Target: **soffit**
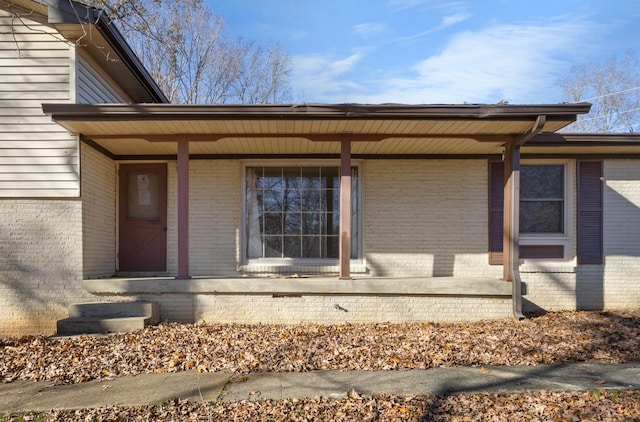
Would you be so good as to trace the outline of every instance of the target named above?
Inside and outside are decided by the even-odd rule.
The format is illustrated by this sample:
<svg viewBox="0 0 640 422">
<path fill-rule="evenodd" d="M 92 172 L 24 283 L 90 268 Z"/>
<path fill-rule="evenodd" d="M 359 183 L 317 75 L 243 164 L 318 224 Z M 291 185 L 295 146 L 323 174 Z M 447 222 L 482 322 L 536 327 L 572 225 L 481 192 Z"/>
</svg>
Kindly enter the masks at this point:
<svg viewBox="0 0 640 422">
<path fill-rule="evenodd" d="M 182 134 L 215 135 L 222 134 L 230 136 L 237 135 L 246 136 L 252 134 L 262 136 L 278 135 L 371 134 L 387 134 L 391 136 L 412 135 L 437 135 L 456 134 L 479 135 L 514 135 L 524 133 L 531 129 L 532 124 L 531 120 L 494 120 L 490 121 L 448 120 L 333 120 L 286 120 L 282 121 L 266 120 L 255 120 L 248 118 L 244 120 L 226 120 L 154 121 L 79 121 L 59 122 L 72 133 L 80 133 L 87 137 L 99 137 L 105 135 L 165 135 Z M 556 129 L 571 122 L 549 122 L 549 130 Z"/>
<path fill-rule="evenodd" d="M 362 135 L 363 141 L 352 142 L 352 154 L 496 154 L 501 152 L 501 146 L 506 142 L 502 138 L 494 142 L 479 142 L 471 138 L 476 135 L 508 135 L 523 133 L 531 128 L 531 121 L 478 121 L 454 120 L 438 121 L 402 120 L 331 120 L 285 121 L 258 120 L 206 121 L 194 121 L 94 122 L 76 122 L 66 125 L 73 133 L 82 133 L 85 138 L 91 139 L 115 155 L 168 154 L 177 154 L 176 142 L 149 142 L 130 135 L 168 135 L 179 134 L 202 135 L 212 134 L 210 142 L 190 142 L 190 154 L 340 154 L 340 142 L 321 142 L 308 140 L 304 135 L 331 135 L 339 134 Z M 381 141 L 374 140 L 379 133 L 389 137 Z M 121 139 L 103 139 L 107 136 L 127 136 Z M 215 134 L 225 134 L 224 138 L 217 140 Z M 372 141 L 366 142 L 367 135 L 371 135 Z M 250 136 L 253 134 L 265 134 L 261 136 Z M 456 137 L 446 137 L 453 133 Z M 297 134 L 303 135 L 299 137 L 291 136 Z"/>
<path fill-rule="evenodd" d="M 191 155 L 255 155 L 264 154 L 273 155 L 296 154 L 340 154 L 340 144 L 336 142 L 316 142 L 303 138 L 262 137 L 260 138 L 227 138 L 212 142 L 190 142 L 189 150 Z M 434 139 L 414 138 L 391 138 L 376 142 L 352 142 L 352 154 L 374 155 L 385 155 L 408 154 L 414 155 L 427 154 L 499 154 L 503 151 L 502 142 L 479 142 L 466 138 L 438 138 Z M 140 139 L 131 138 L 127 139 L 92 140 L 97 144 L 117 156 L 140 155 L 177 155 L 177 146 L 175 142 L 150 142 Z"/>
<path fill-rule="evenodd" d="M 28 12 L 32 11 L 36 13 L 41 15 L 46 16 L 48 11 L 48 6 L 44 3 L 31 0 L 9 0 L 5 2 L 5 7 L 11 11 L 10 7 L 13 7 L 10 5 L 14 5 L 23 9 Z"/>
<path fill-rule="evenodd" d="M 238 154 L 340 154 L 340 136 L 352 137 L 352 154 L 496 154 L 501 152 L 504 143 L 517 138 L 531 130 L 537 117 L 544 111 L 549 111 L 544 131 L 555 131 L 573 122 L 577 112 L 586 112 L 589 105 L 553 106 L 428 106 L 385 105 L 245 106 L 116 105 L 80 105 L 46 104 L 42 107 L 56 121 L 69 131 L 95 143 L 116 156 L 177 154 L 177 139 L 189 139 L 191 155 Z"/>
</svg>

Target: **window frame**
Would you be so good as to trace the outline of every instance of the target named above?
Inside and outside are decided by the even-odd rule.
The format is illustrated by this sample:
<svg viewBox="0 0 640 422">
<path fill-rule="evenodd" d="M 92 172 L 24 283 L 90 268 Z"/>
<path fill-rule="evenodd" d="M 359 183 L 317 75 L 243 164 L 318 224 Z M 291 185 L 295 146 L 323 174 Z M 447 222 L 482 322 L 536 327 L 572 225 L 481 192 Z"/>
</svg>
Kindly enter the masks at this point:
<svg viewBox="0 0 640 422">
<path fill-rule="evenodd" d="M 520 233 L 519 237 L 520 241 L 520 246 L 563 246 L 563 258 L 523 258 L 524 261 L 533 260 L 537 262 L 548 260 L 552 261 L 565 260 L 570 260 L 572 253 L 572 243 L 574 216 L 574 199 L 576 192 L 576 188 L 574 184 L 575 176 L 575 160 L 561 159 L 524 159 L 520 162 L 521 166 L 530 165 L 563 165 L 564 169 L 563 186 L 564 201 L 563 212 L 564 219 L 563 224 L 564 231 L 560 233 Z"/>
<path fill-rule="evenodd" d="M 247 196 L 247 169 L 253 167 L 272 167 L 276 168 L 299 167 L 340 167 L 340 162 L 335 160 L 278 160 L 274 161 L 258 160 L 247 160 L 242 162 L 241 171 L 241 224 L 239 244 L 239 254 L 241 266 L 248 268 L 254 265 L 263 265 L 279 267 L 306 267 L 310 266 L 319 267 L 333 267 L 339 265 L 339 258 L 299 258 L 271 257 L 249 258 L 247 247 L 248 240 L 247 225 L 248 221 Z M 356 241 L 357 253 L 355 258 L 351 258 L 351 262 L 357 264 L 363 262 L 363 215 L 363 163 L 358 160 L 352 160 L 351 167 L 357 169 L 357 198 L 352 198 L 358 207 L 357 226 L 353 231 L 359 233 Z"/>
</svg>

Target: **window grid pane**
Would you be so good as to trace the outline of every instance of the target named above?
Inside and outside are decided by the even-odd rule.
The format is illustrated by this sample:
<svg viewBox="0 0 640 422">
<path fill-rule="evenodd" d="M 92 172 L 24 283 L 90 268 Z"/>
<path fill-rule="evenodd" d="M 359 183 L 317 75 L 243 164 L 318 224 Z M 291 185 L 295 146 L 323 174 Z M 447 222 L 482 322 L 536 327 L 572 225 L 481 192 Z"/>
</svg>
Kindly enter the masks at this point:
<svg viewBox="0 0 640 422">
<path fill-rule="evenodd" d="M 522 165 L 521 170 L 520 197 L 520 233 L 527 234 L 545 233 L 550 234 L 564 233 L 564 190 L 564 165 Z"/>
<path fill-rule="evenodd" d="M 311 259 L 338 258 L 339 240 L 339 196 L 340 180 L 338 167 L 247 167 L 246 201 L 247 215 L 247 257 L 251 259 L 260 258 L 307 258 Z M 353 188 L 354 214 L 352 225 L 356 242 L 352 245 L 352 255 L 357 257 L 357 230 L 357 169 L 353 167 L 352 176 L 356 183 Z"/>
</svg>

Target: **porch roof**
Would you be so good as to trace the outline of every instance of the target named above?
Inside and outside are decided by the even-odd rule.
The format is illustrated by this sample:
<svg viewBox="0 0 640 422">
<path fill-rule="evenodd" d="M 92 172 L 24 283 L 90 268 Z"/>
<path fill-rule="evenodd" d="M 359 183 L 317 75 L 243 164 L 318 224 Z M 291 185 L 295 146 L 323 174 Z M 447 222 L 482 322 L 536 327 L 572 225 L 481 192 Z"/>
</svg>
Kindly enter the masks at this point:
<svg viewBox="0 0 640 422">
<path fill-rule="evenodd" d="M 588 113 L 591 105 L 587 103 L 572 104 L 519 105 L 484 105 L 474 104 L 452 105 L 416 105 L 394 104 L 371 105 L 355 104 L 243 105 L 105 104 L 43 104 L 43 110 L 70 132 L 96 144 L 115 158 L 125 158 L 131 156 L 171 156 L 177 154 L 177 140 L 188 140 L 190 156 L 225 155 L 256 155 L 313 154 L 340 155 L 340 141 L 346 137 L 352 142 L 352 155 L 442 154 L 501 154 L 505 143 L 516 140 L 530 132 L 541 115 L 546 121 L 542 131 L 554 132 L 574 122 L 578 114 Z"/>
</svg>

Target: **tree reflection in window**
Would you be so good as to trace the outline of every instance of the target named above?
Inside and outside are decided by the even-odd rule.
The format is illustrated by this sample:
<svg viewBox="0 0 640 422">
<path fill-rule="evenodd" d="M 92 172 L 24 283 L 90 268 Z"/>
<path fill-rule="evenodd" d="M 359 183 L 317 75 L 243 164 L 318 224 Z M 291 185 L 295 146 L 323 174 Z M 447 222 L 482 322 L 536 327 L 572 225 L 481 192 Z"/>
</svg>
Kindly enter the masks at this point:
<svg viewBox="0 0 640 422">
<path fill-rule="evenodd" d="M 312 167 L 248 167 L 246 176 L 247 244 L 247 255 L 248 259 L 265 258 L 300 258 L 309 259 L 338 258 L 339 240 L 339 199 L 340 180 L 338 167 L 316 166 Z M 352 256 L 357 257 L 357 212 L 353 212 L 352 221 Z M 357 210 L 357 170 L 354 166 L 352 170 L 352 200 Z"/>
<path fill-rule="evenodd" d="M 564 165 L 522 165 L 521 169 L 520 186 L 520 233 L 530 234 L 537 233 L 564 233 Z"/>
</svg>

